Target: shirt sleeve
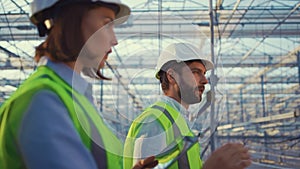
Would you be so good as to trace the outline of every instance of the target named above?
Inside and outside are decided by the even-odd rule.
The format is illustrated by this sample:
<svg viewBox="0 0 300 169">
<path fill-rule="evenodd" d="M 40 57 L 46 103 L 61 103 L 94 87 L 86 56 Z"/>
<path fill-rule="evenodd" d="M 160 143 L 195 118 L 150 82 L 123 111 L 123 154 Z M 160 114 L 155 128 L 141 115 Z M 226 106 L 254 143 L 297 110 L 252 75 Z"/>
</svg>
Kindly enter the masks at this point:
<svg viewBox="0 0 300 169">
<path fill-rule="evenodd" d="M 18 137 L 19 147 L 23 157 L 24 162 L 27 168 L 32 169 L 54 169 L 52 168 L 67 169 L 81 168 L 88 169 L 97 169 L 96 164 L 92 155 L 82 142 L 80 137 L 70 118 L 67 110 L 63 103 L 54 92 L 48 90 L 44 90 L 37 93 L 32 99 L 31 104 L 25 113 L 22 121 Z"/>
</svg>

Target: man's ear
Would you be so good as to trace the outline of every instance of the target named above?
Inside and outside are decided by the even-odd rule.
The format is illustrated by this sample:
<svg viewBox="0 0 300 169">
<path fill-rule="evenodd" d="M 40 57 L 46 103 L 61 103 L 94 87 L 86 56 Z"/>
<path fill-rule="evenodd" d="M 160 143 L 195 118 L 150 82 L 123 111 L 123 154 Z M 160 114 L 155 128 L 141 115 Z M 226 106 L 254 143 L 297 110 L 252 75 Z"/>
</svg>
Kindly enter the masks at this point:
<svg viewBox="0 0 300 169">
<path fill-rule="evenodd" d="M 176 72 L 172 69 L 168 69 L 166 73 L 167 77 L 168 80 L 170 84 L 172 84 L 176 83 L 176 76 L 177 76 Z"/>
</svg>

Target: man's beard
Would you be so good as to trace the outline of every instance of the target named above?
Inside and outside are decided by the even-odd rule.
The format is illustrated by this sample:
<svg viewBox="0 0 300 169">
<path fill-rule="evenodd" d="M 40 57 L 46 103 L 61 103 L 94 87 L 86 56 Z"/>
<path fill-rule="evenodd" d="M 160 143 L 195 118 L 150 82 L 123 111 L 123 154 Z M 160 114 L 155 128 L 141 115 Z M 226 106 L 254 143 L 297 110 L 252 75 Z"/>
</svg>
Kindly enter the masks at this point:
<svg viewBox="0 0 300 169">
<path fill-rule="evenodd" d="M 198 88 L 198 87 L 188 85 L 188 84 L 184 82 L 186 81 L 181 80 L 181 84 L 179 88 L 178 95 L 180 97 L 181 101 L 182 101 L 188 104 L 193 104 L 198 103 L 202 100 L 202 96 L 198 94 L 197 94 L 199 89 Z"/>
</svg>

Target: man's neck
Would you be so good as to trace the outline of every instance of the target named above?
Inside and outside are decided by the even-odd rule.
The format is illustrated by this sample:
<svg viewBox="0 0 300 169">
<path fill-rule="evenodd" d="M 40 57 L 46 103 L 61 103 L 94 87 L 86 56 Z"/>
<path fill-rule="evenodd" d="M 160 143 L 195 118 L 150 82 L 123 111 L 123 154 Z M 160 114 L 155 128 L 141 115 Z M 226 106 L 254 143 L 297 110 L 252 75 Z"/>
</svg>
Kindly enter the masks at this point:
<svg viewBox="0 0 300 169">
<path fill-rule="evenodd" d="M 186 103 L 179 98 L 177 97 L 171 96 L 166 94 L 164 95 L 173 99 L 183 106 L 186 110 L 189 108 L 189 104 Z"/>
</svg>

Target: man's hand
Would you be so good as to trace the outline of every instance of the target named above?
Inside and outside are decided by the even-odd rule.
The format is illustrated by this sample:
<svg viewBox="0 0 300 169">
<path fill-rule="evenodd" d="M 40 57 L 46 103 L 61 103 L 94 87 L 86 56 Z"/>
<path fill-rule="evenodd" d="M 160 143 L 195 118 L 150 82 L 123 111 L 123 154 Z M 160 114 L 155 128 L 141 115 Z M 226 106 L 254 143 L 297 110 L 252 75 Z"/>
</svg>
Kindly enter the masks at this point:
<svg viewBox="0 0 300 169">
<path fill-rule="evenodd" d="M 155 159 L 155 156 L 151 156 L 149 157 L 148 157 L 143 160 L 138 161 L 133 167 L 132 169 L 142 169 L 151 168 L 155 167 L 158 163 L 158 160 Z"/>
<path fill-rule="evenodd" d="M 244 147 L 244 145 L 239 143 L 228 143 L 226 144 L 215 151 L 212 154 L 205 162 L 203 168 L 204 169 L 220 169 L 218 168 L 227 169 L 243 169 L 247 167 L 251 164 L 251 161 L 250 156 L 248 152 L 248 148 Z"/>
</svg>

